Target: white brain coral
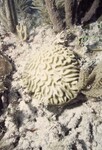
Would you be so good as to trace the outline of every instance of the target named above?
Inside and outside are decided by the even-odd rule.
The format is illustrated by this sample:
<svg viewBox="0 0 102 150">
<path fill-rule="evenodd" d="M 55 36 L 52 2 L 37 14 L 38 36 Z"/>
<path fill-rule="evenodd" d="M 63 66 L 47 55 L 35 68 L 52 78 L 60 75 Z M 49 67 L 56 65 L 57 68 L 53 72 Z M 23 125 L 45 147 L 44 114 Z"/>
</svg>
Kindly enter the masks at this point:
<svg viewBox="0 0 102 150">
<path fill-rule="evenodd" d="M 78 61 L 77 61 L 75 56 L 72 51 L 68 50 L 69 49 L 61 45 L 54 45 L 54 46 L 42 48 L 41 50 L 36 52 L 29 61 L 26 65 L 24 69 L 24 73 L 23 78 L 24 83 L 27 87 L 30 93 L 32 93 L 32 95 L 40 101 L 44 102 L 46 104 L 62 104 L 67 102 L 71 100 L 77 96 L 78 91 L 77 84 L 79 77 L 79 66 Z"/>
</svg>

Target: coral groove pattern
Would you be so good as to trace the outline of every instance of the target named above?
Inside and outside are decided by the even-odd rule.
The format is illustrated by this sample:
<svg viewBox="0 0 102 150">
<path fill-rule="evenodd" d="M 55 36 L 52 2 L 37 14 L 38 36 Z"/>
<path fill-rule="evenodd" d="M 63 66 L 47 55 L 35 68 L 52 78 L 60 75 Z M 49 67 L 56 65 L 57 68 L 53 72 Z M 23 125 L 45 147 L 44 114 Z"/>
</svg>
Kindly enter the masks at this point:
<svg viewBox="0 0 102 150">
<path fill-rule="evenodd" d="M 41 50 L 36 52 L 25 66 L 23 76 L 23 80 L 24 84 L 28 89 L 29 92 L 32 93 L 33 97 L 37 99 L 45 104 L 56 104 L 58 105 L 63 104 L 70 101 L 76 97 L 78 92 L 78 87 L 77 85 L 79 77 L 79 64 L 73 52 L 66 47 L 62 45 L 56 45 L 58 44 L 47 47 L 46 46 L 42 48 L 41 49 Z"/>
</svg>

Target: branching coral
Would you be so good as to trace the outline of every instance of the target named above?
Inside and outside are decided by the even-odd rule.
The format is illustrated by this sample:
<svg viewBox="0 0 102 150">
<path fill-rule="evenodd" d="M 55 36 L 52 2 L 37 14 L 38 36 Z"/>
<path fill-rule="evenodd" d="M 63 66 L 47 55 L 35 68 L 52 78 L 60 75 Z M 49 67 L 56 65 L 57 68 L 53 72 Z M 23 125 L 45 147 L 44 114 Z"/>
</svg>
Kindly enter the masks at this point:
<svg viewBox="0 0 102 150">
<path fill-rule="evenodd" d="M 100 0 L 94 0 L 91 7 L 88 12 L 87 11 L 85 15 L 82 19 L 82 23 L 84 23 L 90 20 L 95 14 L 99 6 Z"/>
<path fill-rule="evenodd" d="M 18 36 L 20 39 L 20 40 L 25 41 L 26 40 L 28 36 L 27 31 L 27 26 L 20 23 L 20 24 L 17 25 L 16 28 Z"/>
</svg>

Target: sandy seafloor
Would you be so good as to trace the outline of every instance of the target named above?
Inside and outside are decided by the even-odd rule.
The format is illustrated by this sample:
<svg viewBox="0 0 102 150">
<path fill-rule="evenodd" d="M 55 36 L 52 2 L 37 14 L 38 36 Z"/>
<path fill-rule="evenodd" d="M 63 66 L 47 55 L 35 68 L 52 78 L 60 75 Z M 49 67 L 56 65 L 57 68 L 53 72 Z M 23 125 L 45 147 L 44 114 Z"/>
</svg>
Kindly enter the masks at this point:
<svg viewBox="0 0 102 150">
<path fill-rule="evenodd" d="M 5 55 L 9 57 L 14 67 L 12 74 L 10 78 L 11 82 L 11 87 L 5 97 L 3 94 L 2 99 L 8 102 L 7 105 L 4 102 L 4 110 L 1 114 L 0 119 L 0 150 L 60 150 L 102 150 L 102 99 L 97 99 L 90 98 L 86 101 L 82 100 L 70 106 L 59 107 L 55 106 L 48 108 L 48 107 L 38 103 L 37 100 L 32 99 L 27 92 L 27 90 L 23 87 L 21 79 L 22 71 L 25 64 L 30 55 L 33 55 L 33 52 L 39 50 L 39 48 L 43 46 L 43 44 L 52 42 L 56 37 L 56 36 L 52 30 L 48 25 L 44 27 L 39 27 L 31 30 L 30 36 L 28 41 L 26 42 L 19 41 L 13 34 L 5 35 L 1 27 L 0 30 L 0 50 Z M 97 52 L 97 56 L 95 58 L 98 62 L 102 57 L 102 52 Z M 87 57 L 86 60 L 90 60 Z M 83 52 L 85 50 L 85 46 L 84 48 Z M 92 40 L 89 42 L 92 43 Z M 97 35 L 97 29 L 96 32 Z"/>
</svg>

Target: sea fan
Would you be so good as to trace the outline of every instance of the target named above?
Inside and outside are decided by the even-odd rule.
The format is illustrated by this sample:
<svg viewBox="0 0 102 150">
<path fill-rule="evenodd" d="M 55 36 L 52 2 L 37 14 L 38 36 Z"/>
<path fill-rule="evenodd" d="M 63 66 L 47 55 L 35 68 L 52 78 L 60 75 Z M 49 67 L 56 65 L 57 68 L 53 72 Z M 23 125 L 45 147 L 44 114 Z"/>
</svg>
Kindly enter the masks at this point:
<svg viewBox="0 0 102 150">
<path fill-rule="evenodd" d="M 30 31 L 34 25 L 35 27 L 36 25 L 39 14 L 39 8 L 34 5 L 34 1 L 32 0 L 14 0 L 15 2 L 16 7 L 18 15 L 18 18 L 19 22 L 22 22 L 27 25 L 28 30 Z"/>
</svg>

